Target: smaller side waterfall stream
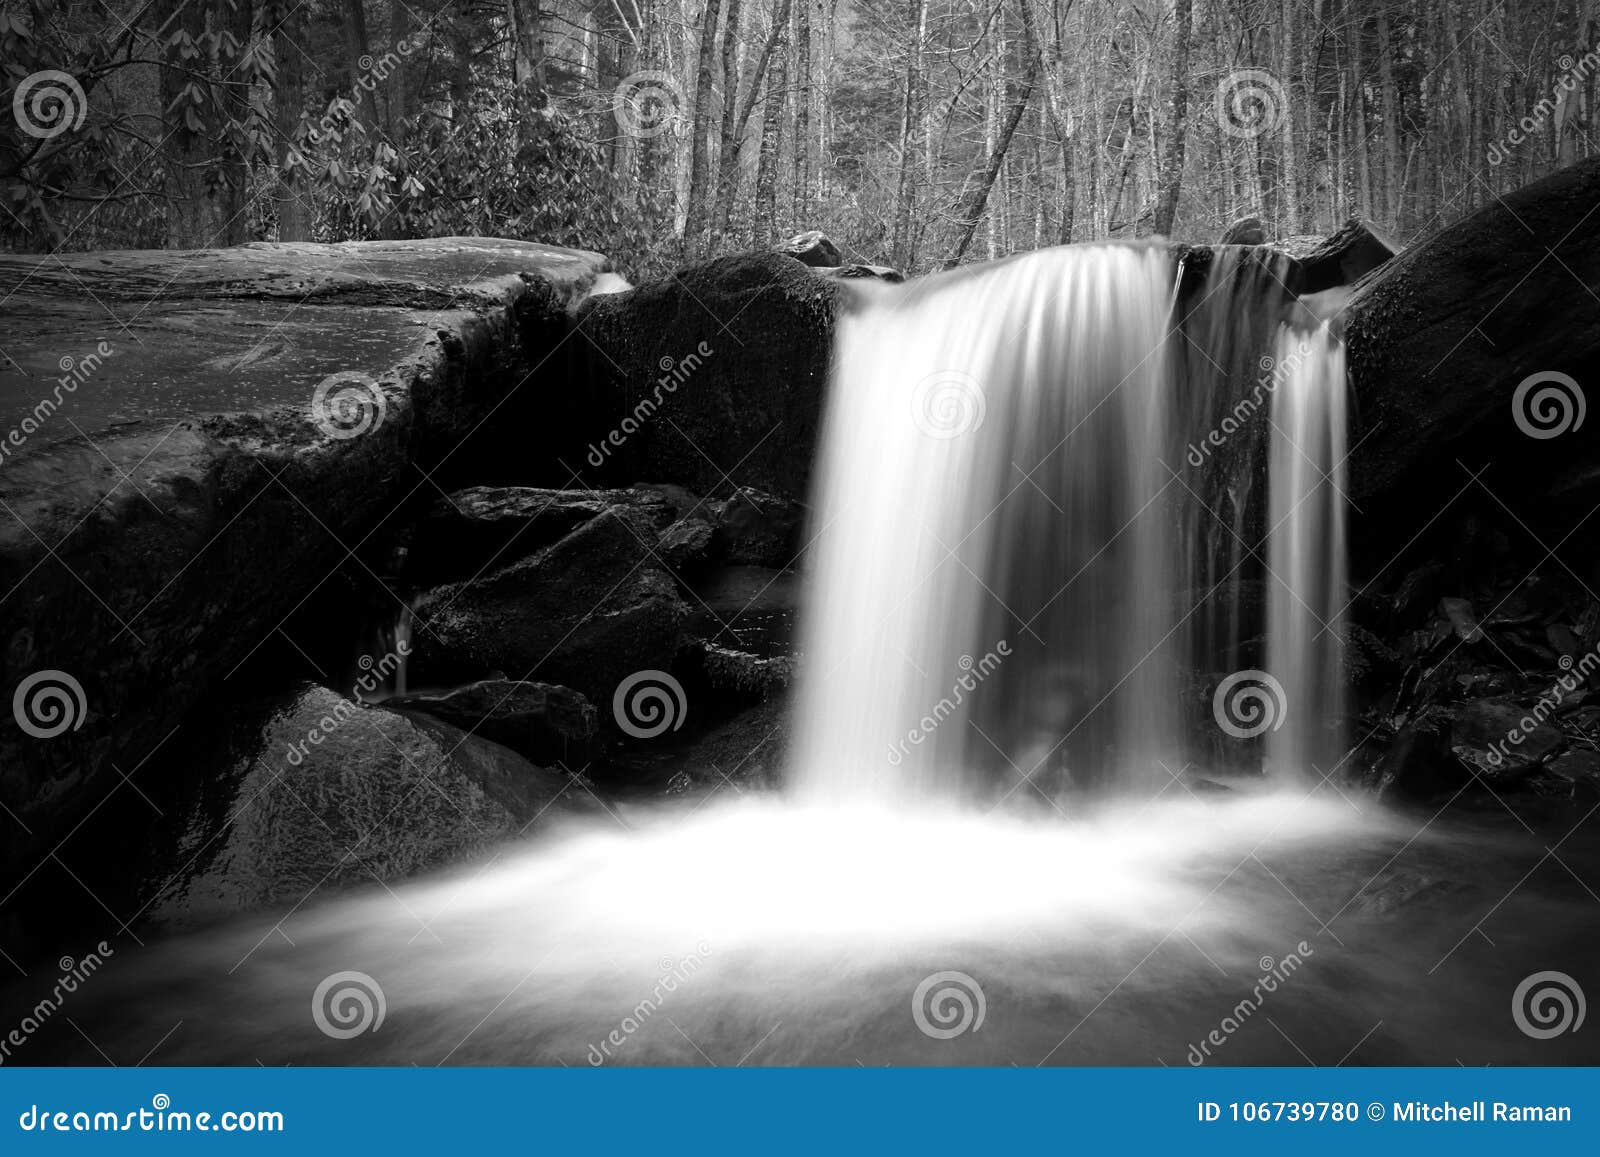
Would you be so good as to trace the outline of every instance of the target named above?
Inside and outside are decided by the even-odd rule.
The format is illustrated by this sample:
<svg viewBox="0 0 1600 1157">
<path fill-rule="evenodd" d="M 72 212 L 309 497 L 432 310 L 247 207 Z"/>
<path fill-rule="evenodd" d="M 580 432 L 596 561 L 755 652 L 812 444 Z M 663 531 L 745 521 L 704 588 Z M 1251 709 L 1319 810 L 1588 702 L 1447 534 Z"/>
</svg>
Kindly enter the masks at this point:
<svg viewBox="0 0 1600 1157">
<path fill-rule="evenodd" d="M 1270 478 L 1270 588 L 1267 618 L 1267 670 L 1279 681 L 1283 693 L 1282 716 L 1267 743 L 1267 771 L 1275 777 L 1315 783 L 1344 759 L 1342 655 L 1344 616 L 1347 604 L 1345 510 L 1346 387 L 1344 349 L 1325 323 L 1311 332 L 1284 326 L 1275 352 L 1280 383 L 1273 397 Z"/>
</svg>

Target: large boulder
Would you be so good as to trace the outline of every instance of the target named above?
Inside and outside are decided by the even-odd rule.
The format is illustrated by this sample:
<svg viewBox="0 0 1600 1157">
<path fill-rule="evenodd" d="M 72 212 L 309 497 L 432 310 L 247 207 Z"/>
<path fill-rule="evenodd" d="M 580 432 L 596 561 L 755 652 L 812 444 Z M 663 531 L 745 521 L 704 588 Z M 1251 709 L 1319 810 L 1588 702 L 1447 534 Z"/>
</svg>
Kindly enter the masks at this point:
<svg viewBox="0 0 1600 1157">
<path fill-rule="evenodd" d="M 483 576 L 434 588 L 420 598 L 415 609 L 415 677 L 425 682 L 453 682 L 497 671 L 517 680 L 537 679 L 574 687 L 597 702 L 610 703 L 618 683 L 637 670 L 668 668 L 685 640 L 682 628 L 687 612 L 674 579 L 626 513 L 610 507 L 557 542 Z"/>
<path fill-rule="evenodd" d="M 1600 442 L 1600 421 L 1581 421 L 1600 358 L 1600 317 L 1592 290 L 1600 281 L 1600 161 L 1597 156 L 1490 202 L 1385 264 L 1360 283 L 1344 314 L 1351 382 L 1356 399 L 1349 471 L 1352 496 L 1362 506 L 1382 495 L 1404 495 L 1405 502 L 1386 506 L 1400 521 L 1393 534 L 1409 538 L 1421 520 L 1405 517 L 1407 511 L 1436 511 L 1479 467 L 1491 466 L 1483 482 L 1515 507 L 1517 494 L 1566 495 L 1577 503 L 1600 494 L 1600 473 L 1593 468 Z M 1375 518 L 1368 531 L 1383 529 Z"/>
<path fill-rule="evenodd" d="M 241 707 L 168 803 L 146 843 L 153 858 L 139 874 L 139 911 L 157 922 L 191 924 L 254 909 L 296 905 L 347 887 L 387 883 L 479 854 L 572 802 L 586 798 L 561 772 L 542 770 L 505 747 L 428 716 L 358 704 L 323 687 L 312 687 Z"/>
<path fill-rule="evenodd" d="M 572 463 L 586 485 L 647 478 L 676 483 L 708 496 L 734 486 L 751 486 L 799 499 L 806 493 L 819 430 L 837 304 L 848 289 L 785 256 L 770 253 L 729 256 L 682 269 L 662 281 L 584 301 L 577 312 L 588 358 L 584 373 L 601 383 L 602 413 L 582 462 Z"/>
<path fill-rule="evenodd" d="M 14 358 L 0 368 L 0 694 L 21 706 L 0 716 L 0 805 L 20 823 L 0 853 L 0 879 L 51 845 L 119 781 L 110 768 L 139 766 L 169 737 L 201 693 L 227 678 L 425 483 L 418 467 L 443 475 L 465 460 L 482 469 L 494 463 L 508 409 L 553 388 L 542 358 L 571 328 L 568 311 L 606 264 L 600 255 L 508 240 L 448 239 L 332 245 L 255 245 L 190 253 L 148 251 L 0 257 L 0 345 Z M 511 461 L 524 460 L 550 419 L 513 443 Z"/>
</svg>

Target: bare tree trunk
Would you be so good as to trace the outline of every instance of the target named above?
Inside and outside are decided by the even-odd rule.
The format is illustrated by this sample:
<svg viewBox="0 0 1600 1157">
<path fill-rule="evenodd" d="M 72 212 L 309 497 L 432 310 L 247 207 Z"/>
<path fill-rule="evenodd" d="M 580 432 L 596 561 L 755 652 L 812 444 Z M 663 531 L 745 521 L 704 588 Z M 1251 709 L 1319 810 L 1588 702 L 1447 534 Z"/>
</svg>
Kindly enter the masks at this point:
<svg viewBox="0 0 1600 1157">
<path fill-rule="evenodd" d="M 690 178 L 682 246 L 687 255 L 702 251 L 709 212 L 709 137 L 711 122 L 717 28 L 722 0 L 706 0 L 700 28 L 697 80 L 692 117 L 690 159 Z"/>
<path fill-rule="evenodd" d="M 1032 97 L 1038 74 L 1038 65 L 1036 59 L 1030 65 L 1018 95 L 1003 124 L 981 180 L 970 192 L 957 216 L 957 230 L 952 254 L 945 263 L 944 268 L 952 268 L 960 263 L 970 243 L 996 179 L 1001 170 L 1010 143 Z"/>
<path fill-rule="evenodd" d="M 1398 228 L 1400 217 L 1400 162 L 1397 120 L 1397 94 L 1392 65 L 1392 48 L 1387 13 L 1381 5 L 1377 13 L 1378 53 L 1384 142 L 1383 159 L 1385 224 L 1391 228 Z"/>
<path fill-rule="evenodd" d="M 925 0 L 908 0 L 908 13 L 912 39 L 908 47 L 903 92 L 902 117 L 898 181 L 892 230 L 891 247 L 894 262 L 903 269 L 910 267 L 912 256 L 911 220 L 915 189 L 916 158 L 915 153 L 923 120 L 921 106 L 923 44 L 920 34 L 925 18 Z"/>
<path fill-rule="evenodd" d="M 1171 234 L 1180 196 L 1185 159 L 1188 107 L 1188 70 L 1193 11 L 1192 0 L 1174 0 L 1174 49 L 1171 94 L 1171 115 L 1169 132 L 1162 165 L 1165 181 L 1153 224 L 1153 232 L 1162 235 Z"/>
<path fill-rule="evenodd" d="M 756 182 L 754 236 L 756 244 L 770 243 L 778 234 L 776 187 L 783 113 L 787 83 L 787 47 L 780 34 L 770 66 L 763 113 L 763 124 Z"/>
<path fill-rule="evenodd" d="M 796 93 L 793 170 L 794 176 L 793 220 L 799 226 L 806 226 L 811 216 L 809 154 L 810 113 L 813 96 L 812 82 L 810 4 L 815 0 L 801 0 L 795 7 L 795 32 L 794 36 Z"/>
</svg>

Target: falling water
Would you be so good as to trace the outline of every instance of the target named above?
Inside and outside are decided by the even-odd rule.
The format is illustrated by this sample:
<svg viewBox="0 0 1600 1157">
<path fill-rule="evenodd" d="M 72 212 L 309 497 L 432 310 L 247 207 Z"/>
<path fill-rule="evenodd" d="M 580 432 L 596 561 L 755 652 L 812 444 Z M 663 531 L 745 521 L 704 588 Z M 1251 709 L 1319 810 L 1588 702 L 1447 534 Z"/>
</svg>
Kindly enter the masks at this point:
<svg viewBox="0 0 1600 1157">
<path fill-rule="evenodd" d="M 803 644 L 808 669 L 798 702 L 796 770 L 801 791 L 813 798 L 960 798 L 998 782 L 1003 793 L 1107 781 L 1111 769 L 1149 768 L 1177 747 L 1172 651 L 1177 575 L 1162 498 L 1173 482 L 1166 461 L 1172 380 L 1167 341 L 1174 278 L 1166 250 L 1153 245 L 1062 248 L 881 292 L 839 326 L 815 513 L 819 532 L 807 594 Z"/>
<path fill-rule="evenodd" d="M 1341 649 L 1346 595 L 1345 487 L 1346 397 L 1343 346 L 1325 322 L 1313 331 L 1283 327 L 1275 350 L 1279 383 L 1272 400 L 1270 569 L 1273 577 L 1268 603 L 1268 672 L 1279 681 L 1283 693 L 1281 726 L 1269 733 L 1267 761 L 1269 773 L 1292 780 L 1316 779 L 1331 771 L 1344 754 L 1338 723 L 1342 716 Z"/>
</svg>

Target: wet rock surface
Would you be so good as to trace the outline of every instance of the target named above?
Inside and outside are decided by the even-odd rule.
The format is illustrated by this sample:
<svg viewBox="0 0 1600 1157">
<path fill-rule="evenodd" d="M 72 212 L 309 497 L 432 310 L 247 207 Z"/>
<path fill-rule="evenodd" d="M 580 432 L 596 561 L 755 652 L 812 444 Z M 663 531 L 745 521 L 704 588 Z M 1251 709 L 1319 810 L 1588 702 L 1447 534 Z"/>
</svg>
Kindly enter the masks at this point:
<svg viewBox="0 0 1600 1157">
<path fill-rule="evenodd" d="M 30 833 L 4 851 L 6 863 L 49 845 L 116 782 L 109 765 L 134 766 L 151 757 L 203 694 L 229 677 L 361 546 L 375 540 L 422 481 L 419 468 L 446 475 L 456 454 L 489 470 L 503 444 L 474 434 L 515 396 L 538 394 L 548 382 L 529 371 L 571 323 L 566 312 L 606 263 L 598 254 L 518 242 L 449 238 L 430 241 L 248 246 L 217 251 L 87 253 L 39 259 L 0 255 L 0 288 L 11 294 L 0 322 L 0 345 L 16 358 L 0 371 L 0 589 L 0 681 L 9 697 L 25 680 L 45 672 L 76 700 L 75 725 L 46 740 L 24 732 L 10 712 L 0 722 L 0 800 Z"/>
</svg>

